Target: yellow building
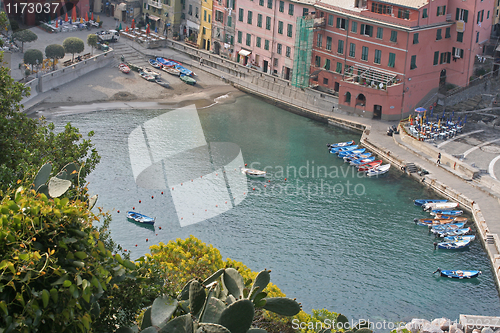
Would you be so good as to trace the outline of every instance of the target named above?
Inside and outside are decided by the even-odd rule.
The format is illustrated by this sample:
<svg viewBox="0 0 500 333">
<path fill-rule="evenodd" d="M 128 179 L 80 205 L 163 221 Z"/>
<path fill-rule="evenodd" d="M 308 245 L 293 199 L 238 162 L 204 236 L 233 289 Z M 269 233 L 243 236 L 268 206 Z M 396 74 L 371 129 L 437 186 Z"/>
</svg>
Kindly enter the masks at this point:
<svg viewBox="0 0 500 333">
<path fill-rule="evenodd" d="M 210 51 L 211 47 L 212 25 L 212 8 L 213 0 L 201 0 L 202 7 L 201 8 L 200 28 L 200 32 L 198 35 L 198 39 L 197 43 L 199 48 Z"/>
</svg>

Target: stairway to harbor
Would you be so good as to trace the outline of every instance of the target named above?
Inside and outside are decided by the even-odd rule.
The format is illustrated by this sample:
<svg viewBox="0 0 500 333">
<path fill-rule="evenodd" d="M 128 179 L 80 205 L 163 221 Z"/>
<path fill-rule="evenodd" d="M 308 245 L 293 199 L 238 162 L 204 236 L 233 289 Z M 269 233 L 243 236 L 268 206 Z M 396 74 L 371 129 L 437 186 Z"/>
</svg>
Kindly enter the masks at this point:
<svg viewBox="0 0 500 333">
<path fill-rule="evenodd" d="M 125 62 L 129 62 L 139 66 L 145 66 L 149 64 L 147 60 L 144 55 L 133 48 L 125 42 L 120 41 L 111 45 L 111 46 L 115 52 L 115 59 L 111 67 L 117 67 L 121 62 L 121 56 L 123 55 L 125 59 Z"/>
<path fill-rule="evenodd" d="M 406 168 L 407 172 L 411 174 L 411 173 L 415 173 L 418 172 L 418 169 L 413 162 L 410 162 L 406 163 Z"/>
</svg>

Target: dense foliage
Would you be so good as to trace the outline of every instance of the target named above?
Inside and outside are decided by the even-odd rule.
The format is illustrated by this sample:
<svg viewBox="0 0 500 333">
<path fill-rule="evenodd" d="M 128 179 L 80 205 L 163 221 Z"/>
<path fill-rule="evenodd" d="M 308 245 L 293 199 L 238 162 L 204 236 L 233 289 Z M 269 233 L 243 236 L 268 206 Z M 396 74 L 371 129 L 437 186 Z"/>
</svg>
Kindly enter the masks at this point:
<svg viewBox="0 0 500 333">
<path fill-rule="evenodd" d="M 41 65 L 43 61 L 43 54 L 40 50 L 36 49 L 28 49 L 24 54 L 24 63 L 27 64 L 31 65 L 32 70 L 33 70 L 33 66 L 40 64 Z"/>
<path fill-rule="evenodd" d="M 98 41 L 97 36 L 96 34 L 89 34 L 87 38 L 87 45 L 89 45 L 90 46 L 92 50 L 92 55 L 93 53 L 93 49 L 98 46 L 97 45 Z"/>
<path fill-rule="evenodd" d="M 55 169 L 59 170 L 68 163 L 75 161 L 85 166 L 82 175 L 82 179 L 93 170 L 99 161 L 100 157 L 90 139 L 93 135 L 93 132 L 88 133 L 87 140 L 83 138 L 78 129 L 68 123 L 62 132 L 55 133 L 53 124 L 48 124 L 42 119 L 32 119 L 20 111 L 21 107 L 20 103 L 23 97 L 29 95 L 29 89 L 22 84 L 14 81 L 8 74 L 8 69 L 0 66 L 0 152 L 0 190 L 4 191 L 13 186 L 19 180 L 32 179 L 37 169 L 46 162 L 51 161 Z M 0 61 L 3 56 L 0 52 Z"/>
<path fill-rule="evenodd" d="M 38 39 L 38 37 L 35 33 L 28 29 L 23 29 L 25 30 L 20 30 L 13 33 L 13 37 L 14 39 L 19 41 L 22 43 L 21 52 L 24 52 L 24 43 L 31 42 L 32 42 Z"/>
<path fill-rule="evenodd" d="M 65 55 L 65 50 L 63 46 L 58 44 L 51 44 L 45 47 L 45 54 L 46 58 L 52 59 L 53 67 L 54 70 L 55 68 L 55 60 L 58 59 L 62 59 Z"/>
<path fill-rule="evenodd" d="M 72 55 L 72 59 L 74 62 L 74 54 L 83 52 L 84 48 L 84 42 L 80 38 L 74 37 L 67 37 L 63 42 L 63 46 L 66 52 L 67 53 L 71 53 Z"/>
<path fill-rule="evenodd" d="M 113 254 L 101 232 L 93 224 L 99 220 L 107 218 L 106 214 L 90 212 L 84 189 L 79 192 L 77 196 L 49 199 L 43 194 L 20 187 L 16 191 L 5 194 L 0 205 L 0 307 L 1 311 L 0 326 L 5 328 L 5 332 L 15 331 L 24 332 L 83 332 L 90 331 L 92 322 L 100 316 L 99 300 L 114 284 L 126 279 L 135 268 L 135 264 L 121 258 L 120 254 Z"/>
</svg>

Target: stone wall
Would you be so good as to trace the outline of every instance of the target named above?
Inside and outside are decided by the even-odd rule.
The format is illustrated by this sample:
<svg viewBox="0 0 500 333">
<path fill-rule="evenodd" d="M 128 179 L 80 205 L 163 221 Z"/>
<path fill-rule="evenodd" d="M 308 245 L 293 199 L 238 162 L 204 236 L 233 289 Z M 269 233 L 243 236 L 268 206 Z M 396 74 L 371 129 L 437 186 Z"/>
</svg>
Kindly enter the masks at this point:
<svg viewBox="0 0 500 333">
<path fill-rule="evenodd" d="M 485 94 L 489 94 L 491 90 L 491 83 L 490 78 L 486 78 L 479 82 L 466 88 L 460 90 L 446 97 L 444 101 L 444 106 L 449 107 L 472 98 L 478 95 Z"/>
</svg>

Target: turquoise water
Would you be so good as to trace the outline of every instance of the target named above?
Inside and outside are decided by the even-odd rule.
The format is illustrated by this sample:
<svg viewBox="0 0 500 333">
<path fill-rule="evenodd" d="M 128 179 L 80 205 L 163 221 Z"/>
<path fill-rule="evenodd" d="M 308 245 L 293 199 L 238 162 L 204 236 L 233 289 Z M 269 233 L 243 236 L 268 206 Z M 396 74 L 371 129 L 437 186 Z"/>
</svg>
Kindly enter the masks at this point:
<svg viewBox="0 0 500 333">
<path fill-rule="evenodd" d="M 413 204 L 413 199 L 435 196 L 395 169 L 384 176 L 373 179 L 362 177 L 326 149 L 326 143 L 360 139 L 360 134 L 329 126 L 282 110 L 249 96 L 243 96 L 232 103 L 215 105 L 198 111 L 206 142 L 232 142 L 240 147 L 245 163 L 259 162 L 258 168 L 268 167 L 270 179 L 248 179 L 248 193 L 240 204 L 222 214 L 199 223 L 181 227 L 169 190 L 148 190 L 136 186 L 129 157 L 128 138 L 133 129 L 169 110 L 119 110 L 60 116 L 52 119 L 59 128 L 69 121 L 84 132 L 95 130 L 94 142 L 103 159 L 89 179 L 91 192 L 99 194 L 98 205 L 112 212 L 111 234 L 114 240 L 130 251 L 135 258 L 147 253 L 150 245 L 193 235 L 219 249 L 224 256 L 243 262 L 253 270 L 272 269 L 272 279 L 288 296 L 297 298 L 305 310 L 324 308 L 347 315 L 351 319 L 366 319 L 372 321 L 406 321 L 416 317 L 430 319 L 444 316 L 456 321 L 461 314 L 500 315 L 500 303 L 488 259 L 479 241 L 475 241 L 469 250 L 450 252 L 433 249 L 434 237 L 428 234 L 427 228 L 416 226 L 412 219 L 428 216 Z M 454 281 L 431 275 L 438 267 L 445 269 L 480 269 L 484 274 L 474 281 Z M 157 218 L 155 231 L 125 221 L 125 211 L 133 209 Z"/>
</svg>

